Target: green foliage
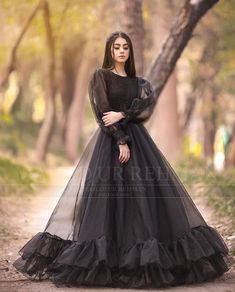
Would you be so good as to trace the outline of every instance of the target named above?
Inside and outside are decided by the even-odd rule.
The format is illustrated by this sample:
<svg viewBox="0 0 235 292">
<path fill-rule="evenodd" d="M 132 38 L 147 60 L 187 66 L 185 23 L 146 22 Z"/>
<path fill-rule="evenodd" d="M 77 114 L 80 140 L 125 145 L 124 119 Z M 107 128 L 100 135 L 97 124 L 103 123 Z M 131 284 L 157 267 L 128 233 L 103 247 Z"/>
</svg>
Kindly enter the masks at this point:
<svg viewBox="0 0 235 292">
<path fill-rule="evenodd" d="M 235 169 L 231 168 L 220 174 L 217 173 L 210 177 L 204 179 L 207 179 L 207 186 L 205 194 L 208 198 L 210 203 L 218 210 L 221 215 L 226 214 L 230 216 L 233 220 L 233 221 L 235 225 L 235 195 L 234 197 L 235 191 Z"/>
<path fill-rule="evenodd" d="M 6 151 L 15 156 L 19 154 L 19 152 L 23 150 L 24 149 L 24 145 L 21 140 L 19 132 L 14 126 L 14 122 L 12 116 L 8 113 L 2 113 L 0 116 L 0 129 L 1 133 L 0 140 L 0 144 L 1 150 L 2 150 Z"/>
<path fill-rule="evenodd" d="M 15 162 L 13 162 L 9 159 L 0 158 L 0 196 L 19 195 L 23 195 L 33 191 L 38 187 L 43 187 L 47 186 L 49 179 L 48 174 L 38 168 L 33 167 L 29 168 Z"/>
<path fill-rule="evenodd" d="M 190 188 L 192 185 L 195 186 L 198 195 L 201 195 L 206 197 L 209 204 L 214 207 L 217 212 L 222 216 L 224 215 L 229 216 L 232 220 L 232 221 L 235 226 L 235 168 L 229 168 L 224 171 L 219 173 L 210 168 L 206 165 L 205 160 L 191 156 L 187 156 L 178 163 L 175 168 L 177 173 L 182 180 L 184 184 Z"/>
<path fill-rule="evenodd" d="M 56 56 L 60 56 L 65 44 L 70 40 L 81 34 L 85 37 L 89 38 L 89 34 L 93 34 L 94 30 L 108 28 L 110 27 L 104 25 L 104 18 L 102 22 L 97 21 L 99 11 L 104 0 L 91 1 L 93 0 L 85 0 L 77 1 L 73 0 L 69 1 L 63 0 L 59 1 L 53 0 L 48 1 L 50 8 L 50 21 L 52 26 L 53 34 L 55 38 L 55 46 Z M 1 15 L 2 19 L 0 29 L 0 35 L 4 35 L 4 42 L 0 42 L 0 64 L 5 67 L 7 53 L 14 43 L 27 19 L 37 5 L 38 1 L 34 0 L 16 0 L 13 5 L 11 0 L 1 0 L 0 7 L 3 13 Z M 24 37 L 17 54 L 21 62 L 32 62 L 38 58 L 44 61 L 47 53 L 46 44 L 45 27 L 42 9 L 37 14 Z M 77 39 L 78 44 L 81 40 Z"/>
</svg>

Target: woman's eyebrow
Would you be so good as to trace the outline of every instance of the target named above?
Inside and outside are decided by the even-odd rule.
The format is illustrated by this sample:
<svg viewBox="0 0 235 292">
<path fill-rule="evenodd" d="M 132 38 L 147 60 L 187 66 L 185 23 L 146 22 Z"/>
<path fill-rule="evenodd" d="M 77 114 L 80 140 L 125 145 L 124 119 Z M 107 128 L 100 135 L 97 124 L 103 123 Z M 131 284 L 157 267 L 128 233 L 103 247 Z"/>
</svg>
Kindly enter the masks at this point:
<svg viewBox="0 0 235 292">
<path fill-rule="evenodd" d="M 113 44 L 116 45 L 120 45 L 122 44 L 116 43 Z M 124 44 L 122 45 L 129 45 L 126 43 Z"/>
</svg>

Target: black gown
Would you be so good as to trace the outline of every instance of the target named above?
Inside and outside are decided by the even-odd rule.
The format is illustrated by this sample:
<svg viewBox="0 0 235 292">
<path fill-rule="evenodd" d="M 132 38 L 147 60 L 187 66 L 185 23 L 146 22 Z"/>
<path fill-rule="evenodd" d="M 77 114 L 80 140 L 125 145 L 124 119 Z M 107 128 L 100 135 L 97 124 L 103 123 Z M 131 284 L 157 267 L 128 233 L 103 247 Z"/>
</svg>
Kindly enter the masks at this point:
<svg viewBox="0 0 235 292">
<path fill-rule="evenodd" d="M 156 100 L 155 94 L 150 82 L 141 77 L 121 76 L 101 67 L 92 74 L 89 84 L 89 95 L 92 109 L 99 126 L 88 142 L 81 157 L 43 232 L 39 232 L 23 246 L 19 252 L 20 256 L 12 265 L 31 280 L 51 279 L 57 286 L 105 286 L 125 288 L 163 287 L 207 281 L 216 278 L 230 269 L 229 262 L 230 256 L 228 248 L 217 230 L 207 224 L 169 163 L 154 142 L 144 126 L 144 122 L 151 116 Z M 102 120 L 102 113 L 111 110 L 125 112 L 125 118 L 110 126 L 105 126 Z M 119 163 L 119 144 L 129 144 L 131 155 L 128 163 Z"/>
</svg>

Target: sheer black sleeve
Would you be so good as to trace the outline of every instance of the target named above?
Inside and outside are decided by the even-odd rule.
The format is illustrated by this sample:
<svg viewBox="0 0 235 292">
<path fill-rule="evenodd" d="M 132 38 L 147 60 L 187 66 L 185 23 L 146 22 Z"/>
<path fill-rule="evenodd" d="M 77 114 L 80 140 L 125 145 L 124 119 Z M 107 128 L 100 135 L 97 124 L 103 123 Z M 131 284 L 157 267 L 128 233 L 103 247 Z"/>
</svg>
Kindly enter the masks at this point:
<svg viewBox="0 0 235 292">
<path fill-rule="evenodd" d="M 98 68 L 92 75 L 88 87 L 89 97 L 92 109 L 98 124 L 103 131 L 113 137 L 116 141 L 118 145 L 127 143 L 131 147 L 131 140 L 129 136 L 125 132 L 119 122 L 117 122 L 109 126 L 105 126 L 105 125 L 102 119 L 103 113 L 109 111 L 113 111 L 109 103 L 107 93 L 107 89 L 104 72 L 102 68 Z"/>
<path fill-rule="evenodd" d="M 129 121 L 136 122 L 144 122 L 148 120 L 152 114 L 157 100 L 157 97 L 151 84 L 148 80 L 143 79 L 142 77 L 138 77 L 138 96 L 133 99 L 130 107 L 128 108 L 123 108 L 122 112 L 124 113 L 125 117 L 122 119 L 121 124 L 125 124 L 129 122 Z"/>
</svg>

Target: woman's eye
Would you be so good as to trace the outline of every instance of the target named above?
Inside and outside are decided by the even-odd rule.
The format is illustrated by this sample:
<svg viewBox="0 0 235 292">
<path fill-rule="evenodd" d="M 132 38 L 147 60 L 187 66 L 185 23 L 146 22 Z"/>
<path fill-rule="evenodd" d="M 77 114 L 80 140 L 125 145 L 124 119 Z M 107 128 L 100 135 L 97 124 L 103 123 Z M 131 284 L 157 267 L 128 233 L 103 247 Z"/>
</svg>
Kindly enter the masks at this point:
<svg viewBox="0 0 235 292">
<path fill-rule="evenodd" d="M 119 47 L 117 47 L 113 49 L 117 49 L 118 51 Z M 129 48 L 127 47 L 123 48 L 126 50 Z"/>
</svg>

